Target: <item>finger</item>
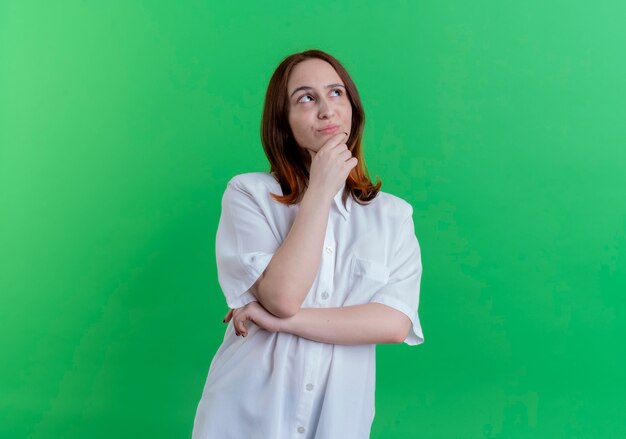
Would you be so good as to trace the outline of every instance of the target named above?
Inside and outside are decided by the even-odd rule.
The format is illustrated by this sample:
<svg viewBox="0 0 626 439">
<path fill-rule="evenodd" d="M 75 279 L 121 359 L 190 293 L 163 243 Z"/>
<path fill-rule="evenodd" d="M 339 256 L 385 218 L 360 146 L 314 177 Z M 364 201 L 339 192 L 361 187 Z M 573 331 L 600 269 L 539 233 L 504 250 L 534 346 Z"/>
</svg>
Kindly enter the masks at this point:
<svg viewBox="0 0 626 439">
<path fill-rule="evenodd" d="M 236 326 L 236 321 L 234 317 L 233 316 L 232 322 L 232 326 L 234 331 L 237 336 L 239 335 L 239 333 Z"/>
<path fill-rule="evenodd" d="M 246 333 L 246 329 L 242 319 L 242 316 L 237 316 L 237 317 L 234 321 L 235 328 L 237 333 L 237 335 L 243 335 Z"/>
<path fill-rule="evenodd" d="M 338 154 L 338 157 L 340 160 L 347 161 L 351 158 L 352 158 L 352 153 L 347 149 L 345 149 Z"/>
<path fill-rule="evenodd" d="M 235 333 L 238 337 L 240 335 L 237 324 L 238 317 L 238 313 L 234 311 L 238 311 L 239 309 L 236 310 L 232 310 L 231 317 L 232 322 L 231 322 Z"/>
<path fill-rule="evenodd" d="M 349 137 L 347 133 L 346 132 L 342 132 L 335 135 L 329 139 L 329 143 L 330 142 L 332 146 L 330 147 L 331 149 L 338 146 L 343 145 L 347 147 L 346 143 Z"/>
<path fill-rule="evenodd" d="M 238 308 L 234 310 L 233 309 L 232 317 L 232 321 L 233 327 L 237 336 L 241 335 L 240 324 L 241 319 L 244 318 L 243 315 L 243 311 L 244 307 L 240 308 Z"/>
<path fill-rule="evenodd" d="M 226 315 L 223 321 L 224 323 L 228 323 L 232 318 L 233 314 L 233 309 L 230 309 Z"/>
<path fill-rule="evenodd" d="M 242 320 L 241 323 L 242 330 L 240 331 L 243 337 L 246 337 L 248 333 L 248 329 L 246 325 L 245 325 L 247 318 L 246 320 Z"/>
<path fill-rule="evenodd" d="M 344 132 L 340 132 L 330 137 L 327 141 L 320 149 L 318 153 L 322 151 L 323 150 L 327 150 L 332 149 L 337 146 L 343 143 L 344 145 L 348 138 L 348 133 Z"/>
<path fill-rule="evenodd" d="M 349 169 L 352 169 L 356 167 L 358 163 L 358 159 L 356 157 L 352 157 L 352 158 L 347 161 L 346 160 L 346 165 L 349 166 Z"/>
</svg>

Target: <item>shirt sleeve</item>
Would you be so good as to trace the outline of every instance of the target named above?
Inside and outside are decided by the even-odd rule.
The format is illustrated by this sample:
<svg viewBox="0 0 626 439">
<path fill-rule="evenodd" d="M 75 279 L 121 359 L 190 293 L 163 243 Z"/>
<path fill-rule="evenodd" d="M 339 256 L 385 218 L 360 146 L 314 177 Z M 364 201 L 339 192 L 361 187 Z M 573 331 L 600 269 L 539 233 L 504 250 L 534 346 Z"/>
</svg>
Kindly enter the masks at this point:
<svg viewBox="0 0 626 439">
<path fill-rule="evenodd" d="M 411 208 L 408 216 L 403 222 L 397 238 L 397 245 L 390 263 L 390 275 L 389 282 L 374 295 L 371 302 L 384 304 L 404 313 L 411 319 L 412 328 L 404 342 L 411 346 L 423 343 L 424 339 L 418 315 L 418 310 L 422 269 L 420 247 L 415 234 Z"/>
<path fill-rule="evenodd" d="M 250 190 L 234 177 L 228 184 L 222 199 L 222 210 L 219 222 L 216 239 L 216 254 L 218 281 L 230 308 L 238 308 L 256 300 L 250 289 L 266 268 L 278 247 L 279 243 L 261 206 Z M 269 189 L 265 195 L 269 196 Z"/>
</svg>

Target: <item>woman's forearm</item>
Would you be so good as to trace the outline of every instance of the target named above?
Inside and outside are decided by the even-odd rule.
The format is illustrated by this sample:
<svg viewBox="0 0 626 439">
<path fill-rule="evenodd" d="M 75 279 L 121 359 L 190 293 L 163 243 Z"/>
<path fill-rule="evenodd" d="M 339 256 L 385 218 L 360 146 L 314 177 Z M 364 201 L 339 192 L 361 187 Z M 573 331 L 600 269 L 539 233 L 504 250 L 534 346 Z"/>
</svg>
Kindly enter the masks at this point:
<svg viewBox="0 0 626 439">
<path fill-rule="evenodd" d="M 251 289 L 258 301 L 270 312 L 278 317 L 284 318 L 293 316 L 298 312 L 316 277 L 320 264 L 321 252 L 325 237 L 329 217 L 330 207 L 334 197 L 345 184 L 350 171 L 357 165 L 358 161 L 349 150 L 346 143 L 349 137 L 349 132 L 339 132 L 327 138 L 319 135 L 319 142 L 325 141 L 322 145 L 302 146 L 310 156 L 311 160 L 308 165 L 309 177 L 297 216 L 286 238 L 275 252 L 265 271 Z"/>
<path fill-rule="evenodd" d="M 316 191 L 311 188 L 304 195 L 296 218 L 286 238 L 274 254 L 264 273 L 254 285 L 252 291 L 262 305 L 271 313 L 281 318 L 293 316 L 299 309 L 310 289 L 318 272 L 332 198 L 330 199 L 322 193 Z"/>
<path fill-rule="evenodd" d="M 374 303 L 334 308 L 303 308 L 290 318 L 282 319 L 279 331 L 289 333 L 312 340 L 326 343 L 352 345 L 357 344 L 379 344 L 402 343 L 408 334 L 411 326 L 411 321 L 404 313 L 382 304 Z"/>
</svg>

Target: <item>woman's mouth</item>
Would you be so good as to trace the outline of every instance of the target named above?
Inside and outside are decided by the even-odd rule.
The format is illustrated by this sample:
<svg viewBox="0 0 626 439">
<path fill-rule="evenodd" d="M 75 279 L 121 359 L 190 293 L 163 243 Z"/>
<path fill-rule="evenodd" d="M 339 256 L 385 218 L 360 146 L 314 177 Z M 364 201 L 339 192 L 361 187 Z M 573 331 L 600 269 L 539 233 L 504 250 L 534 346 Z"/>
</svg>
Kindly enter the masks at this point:
<svg viewBox="0 0 626 439">
<path fill-rule="evenodd" d="M 339 128 L 339 126 L 337 125 L 330 125 L 322 129 L 318 130 L 319 133 L 324 134 L 332 134 L 336 132 Z"/>
</svg>

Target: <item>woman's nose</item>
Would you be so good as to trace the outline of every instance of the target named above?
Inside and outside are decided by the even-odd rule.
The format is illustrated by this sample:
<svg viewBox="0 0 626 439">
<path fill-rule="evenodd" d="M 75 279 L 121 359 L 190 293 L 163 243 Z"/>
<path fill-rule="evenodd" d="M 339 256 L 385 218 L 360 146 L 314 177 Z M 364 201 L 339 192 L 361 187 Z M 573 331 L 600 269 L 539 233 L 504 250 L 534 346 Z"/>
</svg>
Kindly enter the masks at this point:
<svg viewBox="0 0 626 439">
<path fill-rule="evenodd" d="M 332 117 L 335 113 L 335 110 L 331 103 L 329 102 L 325 99 L 320 99 L 319 104 L 319 109 L 318 116 L 320 119 Z"/>
</svg>

